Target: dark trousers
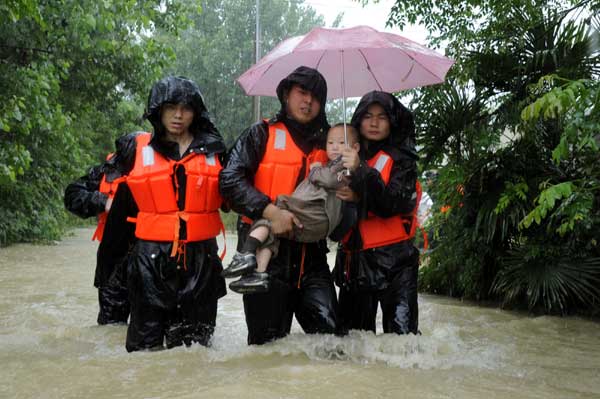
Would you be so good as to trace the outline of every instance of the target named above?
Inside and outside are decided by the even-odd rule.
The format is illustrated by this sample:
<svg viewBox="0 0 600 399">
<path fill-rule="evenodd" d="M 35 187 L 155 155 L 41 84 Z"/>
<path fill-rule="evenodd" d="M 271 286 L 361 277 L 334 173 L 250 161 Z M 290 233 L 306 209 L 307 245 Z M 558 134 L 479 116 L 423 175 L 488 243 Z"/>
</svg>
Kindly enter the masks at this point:
<svg viewBox="0 0 600 399">
<path fill-rule="evenodd" d="M 220 260 L 216 254 L 216 244 L 215 240 L 187 243 L 184 257 L 170 257 L 171 244 L 138 240 L 130 260 L 128 279 L 129 298 L 131 305 L 131 312 L 126 341 L 126 348 L 128 352 L 145 349 L 162 348 L 165 344 L 169 348 L 185 344 L 189 345 L 194 342 L 208 346 L 215 328 L 217 311 L 217 301 L 225 292 L 224 280 L 220 275 L 222 268 Z"/>
<path fill-rule="evenodd" d="M 126 348 L 128 352 L 145 349 L 161 349 L 166 341 L 166 348 L 180 346 L 184 344 L 188 346 L 195 342 L 205 346 L 209 345 L 215 327 L 217 308 L 217 298 L 208 303 L 204 303 L 200 306 L 191 307 L 181 312 L 181 308 L 165 309 L 147 304 L 132 307 L 131 319 L 126 338 Z"/>
<path fill-rule="evenodd" d="M 126 286 L 120 286 L 108 285 L 110 286 L 98 288 L 99 312 L 98 311 L 97 323 L 101 325 L 112 324 L 120 324 L 127 323 L 130 307 L 129 305 L 128 294 Z"/>
<path fill-rule="evenodd" d="M 377 290 L 352 290 L 345 287 L 340 289 L 339 301 L 340 331 L 345 332 L 352 329 L 376 332 L 376 318 L 378 305 L 381 304 L 383 332 L 401 334 L 418 333 L 418 313 L 417 290 L 418 260 L 406 265 L 399 272 L 394 275 L 386 288 Z"/>
<path fill-rule="evenodd" d="M 337 306 L 335 291 L 331 277 L 326 273 L 316 273 L 312 275 L 308 274 L 303 277 L 300 289 L 293 288 L 279 280 L 273 278 L 270 290 L 266 293 L 258 294 L 244 295 L 243 299 L 248 331 L 248 344 L 262 344 L 286 336 L 290 331 L 294 314 L 304 332 L 311 334 L 318 333 L 335 333 L 337 322 L 336 312 Z"/>
</svg>

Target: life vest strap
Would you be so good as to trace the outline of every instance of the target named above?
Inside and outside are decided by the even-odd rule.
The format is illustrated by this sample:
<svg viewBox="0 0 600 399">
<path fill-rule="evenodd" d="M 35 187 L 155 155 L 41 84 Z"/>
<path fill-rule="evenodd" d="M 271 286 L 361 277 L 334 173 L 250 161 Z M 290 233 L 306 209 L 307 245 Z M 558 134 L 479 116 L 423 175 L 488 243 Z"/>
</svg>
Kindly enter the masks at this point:
<svg viewBox="0 0 600 399">
<path fill-rule="evenodd" d="M 306 243 L 303 243 L 302 245 L 301 258 L 299 275 L 297 284 L 297 288 L 300 289 L 301 283 L 301 279 L 304 273 L 304 269 L 306 250 Z"/>
<path fill-rule="evenodd" d="M 226 232 L 224 226 L 223 226 L 221 230 L 222 235 L 223 239 L 224 246 L 223 250 L 219 256 L 222 262 L 226 254 Z"/>
<path fill-rule="evenodd" d="M 92 237 L 92 241 L 102 241 L 104 229 L 106 224 L 107 214 L 106 212 L 103 212 L 98 215 L 98 219 L 97 226 Z"/>
</svg>

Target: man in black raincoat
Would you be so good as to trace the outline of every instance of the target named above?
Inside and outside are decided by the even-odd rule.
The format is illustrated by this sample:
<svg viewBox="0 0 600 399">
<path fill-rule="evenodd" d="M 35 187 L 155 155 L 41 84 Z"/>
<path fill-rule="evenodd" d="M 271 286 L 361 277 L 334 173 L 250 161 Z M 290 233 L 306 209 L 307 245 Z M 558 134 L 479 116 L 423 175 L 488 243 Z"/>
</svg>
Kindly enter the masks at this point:
<svg viewBox="0 0 600 399">
<path fill-rule="evenodd" d="M 105 227 L 122 233 L 102 242 L 117 248 L 130 245 L 131 230 L 135 228 L 136 241 L 129 257 L 128 282 L 131 315 L 125 347 L 129 351 L 162 348 L 165 340 L 167 348 L 195 342 L 208 346 L 216 322 L 217 300 L 225 294 L 225 281 L 220 275 L 222 267 L 215 238 L 222 226 L 219 216 L 218 171 L 225 146 L 221 136 L 211 121 L 200 90 L 194 82 L 182 77 L 167 77 L 156 83 L 149 94 L 146 116 L 154 128 L 153 134 L 139 135 L 132 149 L 134 161 L 127 173 L 127 182 L 119 186 Z"/>
<path fill-rule="evenodd" d="M 273 201 L 277 194 L 290 193 L 306 175 L 308 157 L 315 149 L 322 148 L 329 127 L 324 111 L 327 89 L 325 80 L 317 70 L 301 66 L 278 84 L 277 93 L 282 108 L 275 117 L 268 121 L 256 123 L 242 133 L 232 148 L 226 165 L 220 175 L 220 192 L 233 210 L 244 216 L 245 221 L 238 225 L 238 250 L 249 243 L 245 241 L 250 225 L 250 219 L 265 218 L 271 220 L 273 234 L 283 237 L 291 232 L 293 224 L 297 222 L 292 214 L 275 206 Z M 265 293 L 247 294 L 243 297 L 249 344 L 262 344 L 289 334 L 294 313 L 304 331 L 308 333 L 334 333 L 336 329 L 336 301 L 334 288 L 326 257 L 328 251 L 325 240 L 314 243 L 300 243 L 281 238 L 278 256 L 270 261 L 267 271 L 270 275 L 270 290 Z M 295 172 L 286 173 L 284 163 L 294 164 L 294 158 L 299 160 L 292 168 Z M 277 161 L 269 161 L 277 156 L 278 151 L 288 154 Z M 280 170 L 275 177 L 265 177 L 269 170 Z M 263 187 L 260 191 L 256 185 Z"/>
<path fill-rule="evenodd" d="M 94 285 L 98 289 L 99 309 L 97 320 L 99 325 L 121 323 L 126 323 L 129 315 L 129 304 L 126 283 L 126 253 L 116 253 L 113 249 L 102 244 L 102 237 L 109 236 L 115 233 L 104 228 L 106 213 L 110 208 L 112 192 L 106 193 L 100 191 L 101 182 L 110 187 L 110 190 L 116 190 L 119 179 L 123 176 L 123 170 L 131 168 L 132 159 L 123 159 L 122 155 L 128 153 L 127 148 L 135 143 L 136 132 L 118 138 L 115 142 L 117 151 L 101 164 L 91 168 L 87 175 L 81 177 L 68 185 L 65 190 L 64 201 L 66 209 L 82 218 L 99 217 L 99 225 L 93 237 L 101 240 L 98 249 Z M 103 229 L 103 233 L 98 232 Z"/>
<path fill-rule="evenodd" d="M 339 287 L 340 319 L 341 330 L 358 329 L 376 332 L 375 323 L 378 304 L 381 304 L 383 315 L 383 332 L 388 333 L 418 333 L 417 277 L 418 273 L 419 253 L 413 244 L 418 200 L 414 118 L 411 112 L 389 93 L 374 91 L 363 96 L 354 113 L 351 123 L 361 133 L 360 163 L 358 159 L 351 178 L 350 188 L 360 196 L 358 226 L 338 251 L 334 271 L 336 283 Z"/>
</svg>

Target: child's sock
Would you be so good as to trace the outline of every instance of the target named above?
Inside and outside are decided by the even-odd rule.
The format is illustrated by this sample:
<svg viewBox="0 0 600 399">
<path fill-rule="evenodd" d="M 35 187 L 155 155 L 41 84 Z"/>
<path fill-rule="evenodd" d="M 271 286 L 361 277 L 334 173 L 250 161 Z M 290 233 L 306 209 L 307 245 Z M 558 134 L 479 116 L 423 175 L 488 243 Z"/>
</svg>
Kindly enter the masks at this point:
<svg viewBox="0 0 600 399">
<path fill-rule="evenodd" d="M 244 244 L 241 252 L 245 252 L 244 253 L 248 252 L 252 253 L 256 253 L 258 248 L 262 245 L 261 241 L 253 237 L 249 236 L 246 240 Z"/>
</svg>

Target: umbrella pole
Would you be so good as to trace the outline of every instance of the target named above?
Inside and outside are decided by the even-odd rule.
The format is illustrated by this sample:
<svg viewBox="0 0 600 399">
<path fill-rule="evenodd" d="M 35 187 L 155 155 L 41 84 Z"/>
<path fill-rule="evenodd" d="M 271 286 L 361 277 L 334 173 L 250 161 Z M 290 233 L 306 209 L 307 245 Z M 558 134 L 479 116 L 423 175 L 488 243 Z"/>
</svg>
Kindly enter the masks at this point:
<svg viewBox="0 0 600 399">
<path fill-rule="evenodd" d="M 343 56 L 344 50 L 341 50 L 340 53 L 341 60 L 342 78 L 341 80 L 342 86 L 343 112 L 344 139 L 345 147 L 348 148 L 349 146 L 347 134 L 346 117 L 346 107 L 345 84 L 345 79 L 344 62 L 344 58 Z M 350 176 L 350 170 L 346 168 L 345 173 L 346 176 Z"/>
<path fill-rule="evenodd" d="M 344 138 L 345 146 L 348 147 L 347 131 L 346 120 L 346 107 L 345 84 L 345 79 L 344 62 L 344 58 L 343 56 L 344 50 L 341 50 L 340 53 L 341 62 L 342 76 L 341 82 L 342 88 L 343 110 L 343 120 L 344 134 Z"/>
</svg>

